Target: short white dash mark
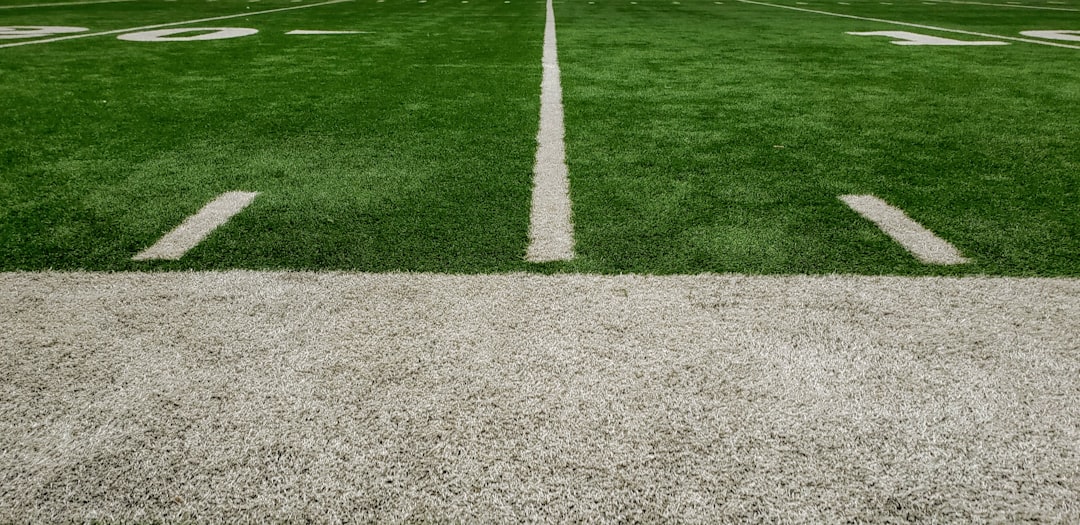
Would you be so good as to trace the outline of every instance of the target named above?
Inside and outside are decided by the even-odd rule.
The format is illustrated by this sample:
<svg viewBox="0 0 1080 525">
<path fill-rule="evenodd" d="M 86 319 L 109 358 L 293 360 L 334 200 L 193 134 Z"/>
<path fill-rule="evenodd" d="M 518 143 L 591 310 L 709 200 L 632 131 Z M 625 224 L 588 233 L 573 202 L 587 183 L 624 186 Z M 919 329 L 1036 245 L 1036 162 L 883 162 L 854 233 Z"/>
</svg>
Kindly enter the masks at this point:
<svg viewBox="0 0 1080 525">
<path fill-rule="evenodd" d="M 574 259 L 574 240 L 568 171 L 565 160 L 564 119 L 561 84 L 557 53 L 556 30 L 552 0 L 547 0 L 545 33 L 543 46 L 540 120 L 537 141 L 538 145 L 534 167 L 534 183 L 531 206 L 529 236 L 530 241 L 525 258 L 531 262 L 547 262 Z"/>
<path fill-rule="evenodd" d="M 871 195 L 843 195 L 838 198 L 862 216 L 874 223 L 886 234 L 923 262 L 928 264 L 945 265 L 963 264 L 969 262 L 954 246 L 934 234 L 906 215 L 903 210 L 890 205 L 878 197 Z"/>
<path fill-rule="evenodd" d="M 150 260 L 178 260 L 207 237 L 211 233 L 249 205 L 258 194 L 253 192 L 227 192 L 206 205 L 194 215 L 190 216 L 179 226 L 165 235 L 152 246 L 134 256 L 133 260 L 139 261 Z"/>
<path fill-rule="evenodd" d="M 285 33 L 287 35 L 335 35 L 358 34 L 370 34 L 370 32 L 360 31 L 340 31 L 318 30 L 293 30 Z"/>
</svg>

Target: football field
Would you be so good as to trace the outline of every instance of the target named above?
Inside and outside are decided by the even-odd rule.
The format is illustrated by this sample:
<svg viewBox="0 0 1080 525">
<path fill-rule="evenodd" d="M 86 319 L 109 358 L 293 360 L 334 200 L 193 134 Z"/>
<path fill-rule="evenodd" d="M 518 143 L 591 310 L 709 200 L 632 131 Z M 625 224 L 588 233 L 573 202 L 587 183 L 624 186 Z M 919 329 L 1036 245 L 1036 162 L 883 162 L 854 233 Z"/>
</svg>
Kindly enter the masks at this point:
<svg viewBox="0 0 1080 525">
<path fill-rule="evenodd" d="M 754 0 L 0 0 L 0 522 L 181 523 L 349 522 L 1068 523 L 1080 520 L 1080 121 L 1080 1 Z"/>
<path fill-rule="evenodd" d="M 568 2 L 557 6 L 565 160 L 568 170 L 573 252 L 546 264 L 527 259 L 541 97 L 544 5 L 533 2 L 299 2 L 281 1 L 151 2 L 141 0 L 88 5 L 12 8 L 0 13 L 2 167 L 1 262 L 3 270 L 271 269 L 483 273 L 512 271 L 680 274 L 703 273 L 1077 276 L 1080 271 L 1080 216 L 1076 212 L 1080 156 L 1080 32 L 1076 6 L 905 2 L 781 3 L 720 2 Z M 841 200 L 845 195 L 874 196 L 954 250 L 953 258 L 929 263 Z M 230 192 L 258 194 L 236 215 L 168 258 L 135 258 L 216 198 Z"/>
</svg>

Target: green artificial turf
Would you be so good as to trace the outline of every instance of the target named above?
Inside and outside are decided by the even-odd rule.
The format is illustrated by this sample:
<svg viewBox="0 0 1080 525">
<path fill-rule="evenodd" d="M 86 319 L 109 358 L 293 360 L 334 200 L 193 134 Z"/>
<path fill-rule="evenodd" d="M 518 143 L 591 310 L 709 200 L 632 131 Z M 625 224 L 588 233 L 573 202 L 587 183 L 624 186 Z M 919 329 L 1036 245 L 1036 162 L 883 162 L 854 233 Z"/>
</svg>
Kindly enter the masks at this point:
<svg viewBox="0 0 1080 525">
<path fill-rule="evenodd" d="M 556 1 L 567 144 L 578 258 L 571 262 L 536 265 L 524 262 L 538 121 L 544 5 L 532 1 L 366 0 L 195 24 L 199 27 L 258 28 L 255 36 L 206 42 L 125 42 L 108 35 L 0 50 L 0 270 L 146 270 L 260 268 L 477 273 L 513 271 L 624 273 L 797 273 L 1080 275 L 1080 152 L 1080 50 L 1017 42 L 995 47 L 893 46 L 888 38 L 853 36 L 845 32 L 903 30 L 967 40 L 986 39 L 728 1 Z M 304 5 L 284 0 L 137 2 L 0 10 L 0 25 L 71 25 L 100 32 Z M 957 4 L 808 2 L 797 7 L 1011 36 L 1033 29 L 1080 29 L 1080 13 Z M 948 268 L 924 265 L 836 198 L 851 193 L 877 194 L 959 248 L 972 263 Z M 254 203 L 177 262 L 135 262 L 130 259 L 216 196 L 234 190 L 260 192 Z M 293 29 L 367 31 L 356 35 L 297 36 L 284 34 Z"/>
<path fill-rule="evenodd" d="M 581 268 L 593 271 L 657 272 L 844 273 L 1080 275 L 1080 219 L 1077 215 L 1080 143 L 1080 51 L 1020 43 L 994 47 L 916 47 L 892 45 L 887 38 L 851 36 L 845 32 L 921 30 L 740 3 L 629 1 L 567 4 L 561 11 L 560 40 L 567 113 L 568 146 Z M 805 8 L 941 26 L 1001 31 L 1007 21 L 1014 37 L 1023 29 L 1076 26 L 1077 14 L 961 5 L 925 6 L 917 2 L 837 4 L 811 1 Z M 973 263 L 946 268 L 923 265 L 837 200 L 838 194 L 869 193 L 882 197 L 958 247 Z M 972 40 L 985 38 L 921 31 L 936 36 Z"/>
<path fill-rule="evenodd" d="M 543 10 L 492 3 L 424 5 L 349 3 L 211 23 L 211 27 L 251 27 L 261 31 L 255 36 L 219 41 L 146 43 L 120 41 L 110 36 L 4 49 L 1 132 L 11 138 L 2 145 L 4 213 L 0 218 L 0 257 L 4 269 L 340 268 L 369 270 L 498 271 L 522 266 L 538 110 Z M 232 190 L 261 192 L 255 202 L 178 262 L 133 262 L 129 259 L 217 195 Z M 92 10 L 129 13 L 121 21 L 92 30 L 149 25 L 166 19 L 186 20 L 244 11 L 247 3 L 225 1 L 192 10 L 192 2 L 112 4 Z M 370 34 L 311 36 L 285 35 L 293 29 L 366 31 Z M 258 10 L 296 5 L 263 1 Z M 79 17 L 65 15 L 57 24 L 74 24 Z"/>
</svg>

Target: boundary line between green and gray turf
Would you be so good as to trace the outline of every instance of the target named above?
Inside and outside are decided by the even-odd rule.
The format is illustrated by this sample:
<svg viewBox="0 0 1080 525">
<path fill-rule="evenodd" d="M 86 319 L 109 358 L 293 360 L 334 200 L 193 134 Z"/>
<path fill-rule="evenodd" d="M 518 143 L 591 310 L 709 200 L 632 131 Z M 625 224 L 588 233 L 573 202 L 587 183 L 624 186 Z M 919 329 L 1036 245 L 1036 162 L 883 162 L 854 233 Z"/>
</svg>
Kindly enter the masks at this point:
<svg viewBox="0 0 1080 525">
<path fill-rule="evenodd" d="M 352 1 L 354 0 L 331 0 L 326 2 L 260 11 L 248 12 L 224 16 L 177 22 L 165 23 L 139 27 L 59 37 L 6 44 L 1 44 L 0 48 L 4 48 L 48 43 L 83 38 L 155 29 L 183 25 L 259 15 L 316 7 Z"/>
<path fill-rule="evenodd" d="M 101 4 L 110 3 L 131 2 L 136 0 L 87 0 L 89 1 L 66 2 L 34 4 L 22 5 L 0 6 L 0 9 L 34 8 L 39 7 L 69 6 L 76 5 Z"/>
<path fill-rule="evenodd" d="M 789 6 L 749 0 L 736 0 L 742 3 L 792 10 L 816 14 L 875 22 L 938 31 L 1007 40 L 1080 50 L 1080 46 L 1014 37 L 1005 36 L 955 29 L 883 19 L 867 17 Z"/>
<path fill-rule="evenodd" d="M 526 259 L 531 262 L 547 262 L 571 260 L 574 256 L 574 240 L 571 205 L 569 194 L 568 168 L 565 161 L 564 117 L 553 4 L 552 0 L 547 0 L 545 31 L 542 58 L 541 108 L 537 138 L 538 145 L 534 167 L 534 183 L 530 215 L 529 242 Z"/>
</svg>

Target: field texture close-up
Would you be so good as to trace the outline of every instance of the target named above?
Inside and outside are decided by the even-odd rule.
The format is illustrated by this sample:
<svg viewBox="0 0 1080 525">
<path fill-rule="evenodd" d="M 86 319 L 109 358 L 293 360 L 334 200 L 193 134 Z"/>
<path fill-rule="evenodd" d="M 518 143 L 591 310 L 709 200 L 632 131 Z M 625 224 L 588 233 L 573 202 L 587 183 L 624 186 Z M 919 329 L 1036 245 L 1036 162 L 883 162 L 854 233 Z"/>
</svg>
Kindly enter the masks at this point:
<svg viewBox="0 0 1080 525">
<path fill-rule="evenodd" d="M 0 523 L 530 522 L 863 523 L 1080 523 L 1080 17 L 1080 1 L 739 0 L 0 0 Z"/>
</svg>

